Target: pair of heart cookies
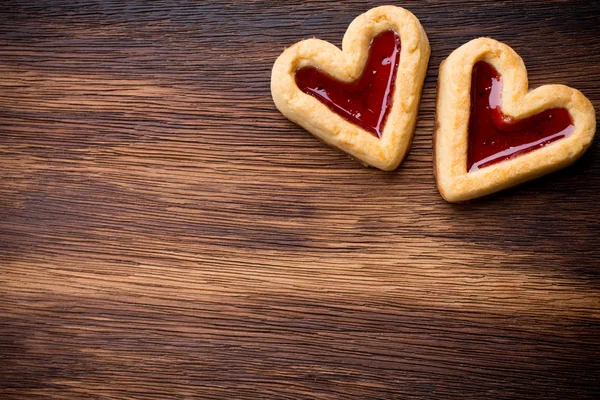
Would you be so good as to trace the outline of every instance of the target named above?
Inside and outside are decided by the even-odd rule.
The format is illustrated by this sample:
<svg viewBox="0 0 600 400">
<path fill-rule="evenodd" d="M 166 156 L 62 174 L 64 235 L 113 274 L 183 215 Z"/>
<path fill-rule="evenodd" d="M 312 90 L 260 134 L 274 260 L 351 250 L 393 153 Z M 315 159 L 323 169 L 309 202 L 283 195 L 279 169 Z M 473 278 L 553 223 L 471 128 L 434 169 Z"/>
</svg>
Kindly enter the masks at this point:
<svg viewBox="0 0 600 400">
<path fill-rule="evenodd" d="M 547 85 L 528 92 L 527 70 L 520 56 L 508 46 L 489 38 L 478 38 L 453 51 L 439 68 L 438 92 L 434 138 L 434 170 L 441 195 L 449 202 L 468 201 L 519 184 L 565 167 L 579 158 L 592 143 L 596 126 L 595 112 L 591 103 L 581 92 L 563 85 Z M 344 151 L 364 164 L 388 171 L 396 169 L 406 155 L 411 144 L 430 53 L 428 38 L 418 19 L 407 10 L 391 5 L 372 9 L 356 18 L 350 25 L 343 39 L 342 50 L 327 42 L 315 39 L 304 40 L 285 50 L 275 62 L 272 73 L 271 90 L 275 105 L 287 118 L 303 127 L 321 140 Z"/>
</svg>

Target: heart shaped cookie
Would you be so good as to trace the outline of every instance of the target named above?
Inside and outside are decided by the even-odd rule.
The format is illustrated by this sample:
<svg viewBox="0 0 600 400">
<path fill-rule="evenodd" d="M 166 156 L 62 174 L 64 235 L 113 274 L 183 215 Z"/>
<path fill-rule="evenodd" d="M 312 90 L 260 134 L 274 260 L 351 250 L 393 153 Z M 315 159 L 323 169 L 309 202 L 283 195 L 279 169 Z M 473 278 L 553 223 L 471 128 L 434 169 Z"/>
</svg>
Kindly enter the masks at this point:
<svg viewBox="0 0 600 400">
<path fill-rule="evenodd" d="M 271 80 L 271 91 L 276 106 L 284 116 L 301 126 L 321 140 L 344 151 L 365 164 L 384 170 L 393 170 L 401 163 L 410 146 L 418 112 L 420 97 L 430 52 L 427 36 L 417 18 L 407 10 L 391 6 L 383 6 L 372 9 L 356 18 L 349 26 L 342 42 L 342 50 L 327 42 L 315 39 L 304 40 L 285 50 L 274 63 Z"/>
<path fill-rule="evenodd" d="M 467 201 L 511 187 L 565 167 L 577 160 L 591 145 L 596 129 L 595 111 L 590 101 L 578 90 L 562 85 L 546 85 L 529 92 L 527 73 L 524 63 L 517 53 L 507 45 L 489 38 L 480 38 L 471 41 L 452 52 L 439 68 L 438 93 L 434 139 L 434 170 L 440 194 L 449 202 Z"/>
</svg>

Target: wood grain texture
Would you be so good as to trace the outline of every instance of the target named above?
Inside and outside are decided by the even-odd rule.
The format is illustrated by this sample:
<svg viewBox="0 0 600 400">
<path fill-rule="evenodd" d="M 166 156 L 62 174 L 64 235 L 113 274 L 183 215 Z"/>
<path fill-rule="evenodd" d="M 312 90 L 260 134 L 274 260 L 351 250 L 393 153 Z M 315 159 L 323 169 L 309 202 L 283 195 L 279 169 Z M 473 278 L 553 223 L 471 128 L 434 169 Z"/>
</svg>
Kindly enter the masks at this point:
<svg viewBox="0 0 600 400">
<path fill-rule="evenodd" d="M 52 1 L 1 1 L 0 12 L 0 399 L 593 399 L 600 395 L 600 156 L 598 141 L 575 166 L 525 186 L 467 205 L 449 205 L 440 198 L 433 179 L 431 141 L 438 65 L 452 50 L 476 36 L 491 36 L 512 46 L 526 61 L 532 87 L 547 83 L 564 83 L 581 89 L 600 110 L 600 7 L 596 1 L 425 1 L 401 3 L 419 17 L 429 36 L 432 52 L 413 148 L 398 172 L 388 173 L 367 169 L 321 143 L 277 113 L 269 93 L 270 68 L 283 47 L 313 35 L 339 45 L 348 23 L 357 15 L 382 2 L 372 1 Z"/>
</svg>

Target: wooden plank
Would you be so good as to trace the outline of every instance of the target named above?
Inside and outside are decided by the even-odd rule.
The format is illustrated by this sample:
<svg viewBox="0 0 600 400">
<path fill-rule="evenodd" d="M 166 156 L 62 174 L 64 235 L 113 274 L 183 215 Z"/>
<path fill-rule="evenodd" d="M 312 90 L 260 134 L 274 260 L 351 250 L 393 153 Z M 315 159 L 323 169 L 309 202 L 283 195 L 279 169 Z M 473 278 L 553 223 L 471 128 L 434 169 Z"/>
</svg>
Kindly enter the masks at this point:
<svg viewBox="0 0 600 400">
<path fill-rule="evenodd" d="M 351 19 L 382 1 L 185 1 L 167 2 L 70 0 L 37 2 L 5 0 L 0 4 L 0 386 L 2 399 L 224 399 L 383 399 L 520 398 L 593 399 L 600 395 L 600 251 L 596 242 L 600 233 L 600 162 L 598 142 L 571 168 L 516 189 L 471 204 L 450 206 L 441 199 L 433 183 L 431 140 L 438 64 L 456 47 L 477 36 L 491 36 L 512 46 L 526 61 L 532 87 L 547 83 L 565 83 L 581 90 L 600 107 L 600 6 L 591 1 L 440 1 L 403 3 L 420 19 L 429 36 L 432 52 L 414 143 L 406 162 L 394 174 L 367 169 L 324 145 L 280 115 L 272 103 L 269 90 L 270 68 L 282 48 L 312 35 L 339 44 Z"/>
</svg>

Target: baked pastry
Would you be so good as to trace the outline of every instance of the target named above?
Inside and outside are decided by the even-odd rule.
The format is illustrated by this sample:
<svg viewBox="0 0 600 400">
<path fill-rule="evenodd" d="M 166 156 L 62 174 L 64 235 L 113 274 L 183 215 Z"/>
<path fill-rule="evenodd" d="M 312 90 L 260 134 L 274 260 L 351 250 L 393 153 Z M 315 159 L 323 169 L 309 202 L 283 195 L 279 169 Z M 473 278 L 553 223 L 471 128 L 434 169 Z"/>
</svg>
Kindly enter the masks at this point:
<svg viewBox="0 0 600 400">
<path fill-rule="evenodd" d="M 563 85 L 546 85 L 529 92 L 526 68 L 518 54 L 508 46 L 489 38 L 480 38 L 471 41 L 452 52 L 439 68 L 438 93 L 434 139 L 434 170 L 440 194 L 449 202 L 460 202 L 484 196 L 544 175 L 569 165 L 578 159 L 591 145 L 596 129 L 595 111 L 590 101 L 579 91 Z"/>
<path fill-rule="evenodd" d="M 303 40 L 286 49 L 278 58 L 273 67 L 271 81 L 272 96 L 276 106 L 284 116 L 303 127 L 319 139 L 346 152 L 363 163 L 384 170 L 395 170 L 405 156 L 410 146 L 417 116 L 422 86 L 424 81 L 430 50 L 427 37 L 417 18 L 407 10 L 392 6 L 383 6 L 372 9 L 356 18 L 349 26 L 342 42 L 342 50 L 327 42 L 316 39 Z"/>
</svg>

